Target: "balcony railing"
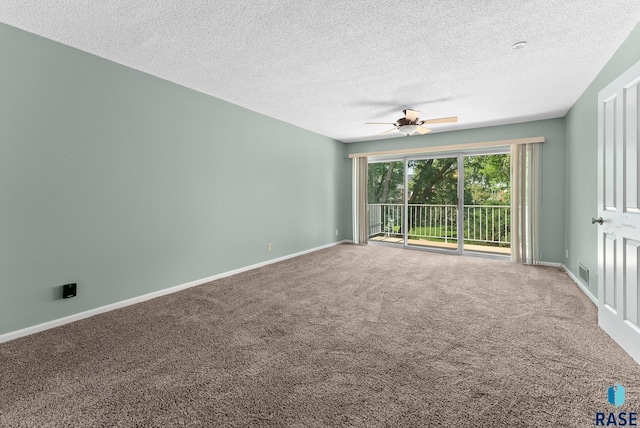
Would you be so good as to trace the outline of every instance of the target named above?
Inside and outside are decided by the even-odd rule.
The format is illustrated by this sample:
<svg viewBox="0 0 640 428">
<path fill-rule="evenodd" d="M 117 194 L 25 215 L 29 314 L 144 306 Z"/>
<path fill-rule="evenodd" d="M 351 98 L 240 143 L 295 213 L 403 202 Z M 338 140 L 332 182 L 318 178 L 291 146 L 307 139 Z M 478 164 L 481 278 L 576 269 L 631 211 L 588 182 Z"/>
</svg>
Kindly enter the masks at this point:
<svg viewBox="0 0 640 428">
<path fill-rule="evenodd" d="M 464 241 L 495 246 L 510 246 L 511 239 L 510 220 L 510 206 L 474 205 L 463 205 L 464 220 Z M 408 204 L 408 238 L 413 239 L 430 239 L 441 240 L 445 242 L 457 242 L 457 218 L 458 214 L 456 205 Z M 368 204 L 369 237 L 379 236 L 396 237 L 402 237 L 402 224 L 404 205 L 400 204 Z"/>
</svg>

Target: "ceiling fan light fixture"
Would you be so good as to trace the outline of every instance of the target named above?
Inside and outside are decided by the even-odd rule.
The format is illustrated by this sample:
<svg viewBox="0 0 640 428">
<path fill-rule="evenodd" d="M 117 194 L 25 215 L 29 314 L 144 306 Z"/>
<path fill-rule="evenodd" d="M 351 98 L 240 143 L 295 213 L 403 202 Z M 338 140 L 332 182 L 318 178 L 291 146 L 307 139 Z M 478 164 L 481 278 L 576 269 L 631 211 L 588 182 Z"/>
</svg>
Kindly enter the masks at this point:
<svg viewBox="0 0 640 428">
<path fill-rule="evenodd" d="M 415 125 L 410 124 L 406 125 L 402 125 L 398 127 L 398 130 L 402 133 L 408 136 L 414 134 L 417 130 L 417 126 Z"/>
</svg>

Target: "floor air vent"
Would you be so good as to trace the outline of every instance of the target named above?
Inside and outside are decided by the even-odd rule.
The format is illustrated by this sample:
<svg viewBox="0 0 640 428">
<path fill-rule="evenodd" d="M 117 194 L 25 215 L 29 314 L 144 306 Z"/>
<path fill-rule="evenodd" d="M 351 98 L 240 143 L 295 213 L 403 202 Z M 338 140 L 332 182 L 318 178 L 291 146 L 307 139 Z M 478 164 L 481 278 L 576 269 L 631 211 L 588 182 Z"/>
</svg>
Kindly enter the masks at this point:
<svg viewBox="0 0 640 428">
<path fill-rule="evenodd" d="M 579 270 L 579 274 L 580 278 L 584 280 L 586 284 L 589 284 L 589 271 L 585 266 L 580 263 L 578 265 Z"/>
</svg>

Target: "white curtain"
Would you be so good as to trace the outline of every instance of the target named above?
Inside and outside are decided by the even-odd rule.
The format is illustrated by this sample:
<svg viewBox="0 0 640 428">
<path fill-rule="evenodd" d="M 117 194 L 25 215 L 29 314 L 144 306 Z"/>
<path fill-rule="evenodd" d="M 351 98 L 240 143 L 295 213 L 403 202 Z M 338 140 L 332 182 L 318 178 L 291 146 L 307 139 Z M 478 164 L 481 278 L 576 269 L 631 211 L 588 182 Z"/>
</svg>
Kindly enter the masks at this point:
<svg viewBox="0 0 640 428">
<path fill-rule="evenodd" d="M 368 161 L 367 157 L 354 158 L 353 166 L 354 170 L 354 177 L 355 183 L 354 188 L 355 192 L 354 217 L 354 243 L 364 244 L 368 244 L 368 226 L 367 203 L 367 185 Z"/>
<path fill-rule="evenodd" d="M 517 144 L 511 146 L 511 187 L 511 252 L 513 261 L 528 264 L 538 264 L 539 260 L 538 239 L 538 207 L 539 151 L 539 143 Z"/>
</svg>

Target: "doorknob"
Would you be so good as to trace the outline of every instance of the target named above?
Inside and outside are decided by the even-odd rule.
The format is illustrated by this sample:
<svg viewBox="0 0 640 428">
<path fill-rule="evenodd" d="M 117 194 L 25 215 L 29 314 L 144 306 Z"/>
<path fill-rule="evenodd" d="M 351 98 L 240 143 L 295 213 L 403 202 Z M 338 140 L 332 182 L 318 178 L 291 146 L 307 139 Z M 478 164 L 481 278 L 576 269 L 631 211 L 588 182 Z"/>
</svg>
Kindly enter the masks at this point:
<svg viewBox="0 0 640 428">
<path fill-rule="evenodd" d="M 598 224 L 602 225 L 604 221 L 602 217 L 598 217 L 600 218 L 595 219 L 597 218 L 592 218 L 591 222 L 593 223 L 591 224 L 600 223 Z"/>
</svg>

